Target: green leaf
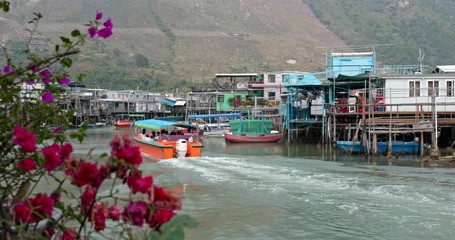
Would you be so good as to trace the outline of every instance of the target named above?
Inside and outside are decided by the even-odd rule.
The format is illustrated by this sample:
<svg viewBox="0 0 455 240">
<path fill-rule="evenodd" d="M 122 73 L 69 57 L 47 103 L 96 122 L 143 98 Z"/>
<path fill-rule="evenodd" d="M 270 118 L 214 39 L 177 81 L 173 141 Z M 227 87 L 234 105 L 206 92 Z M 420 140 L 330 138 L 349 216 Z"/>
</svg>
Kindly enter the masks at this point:
<svg viewBox="0 0 455 240">
<path fill-rule="evenodd" d="M 184 228 L 193 228 L 197 227 L 198 223 L 192 218 L 188 215 L 177 215 L 172 218 L 169 222 L 165 224 L 160 227 L 161 234 L 159 239 L 168 240 L 177 240 L 184 239 Z M 152 236 L 155 237 L 157 236 Z"/>
<path fill-rule="evenodd" d="M 80 74 L 79 74 L 78 78 L 77 78 L 79 82 L 83 82 L 81 81 L 87 77 L 87 74 L 82 73 Z"/>
<path fill-rule="evenodd" d="M 56 46 L 55 44 L 55 51 L 58 52 L 60 47 L 61 46 L 57 44 Z"/>
<path fill-rule="evenodd" d="M 63 36 L 60 36 L 61 41 L 67 44 L 70 44 L 71 43 L 70 39 Z"/>
<path fill-rule="evenodd" d="M 68 58 L 62 58 L 64 59 L 60 60 L 60 63 L 64 66 L 70 68 L 72 64 L 72 59 Z"/>
<path fill-rule="evenodd" d="M 74 29 L 71 33 L 71 36 L 76 37 L 81 35 L 80 31 L 77 29 L 75 31 Z"/>
<path fill-rule="evenodd" d="M 1 8 L 4 12 L 8 12 L 10 8 L 9 9 L 10 3 L 7 1 L 2 1 L 4 2 L 0 2 L 0 10 Z"/>
</svg>

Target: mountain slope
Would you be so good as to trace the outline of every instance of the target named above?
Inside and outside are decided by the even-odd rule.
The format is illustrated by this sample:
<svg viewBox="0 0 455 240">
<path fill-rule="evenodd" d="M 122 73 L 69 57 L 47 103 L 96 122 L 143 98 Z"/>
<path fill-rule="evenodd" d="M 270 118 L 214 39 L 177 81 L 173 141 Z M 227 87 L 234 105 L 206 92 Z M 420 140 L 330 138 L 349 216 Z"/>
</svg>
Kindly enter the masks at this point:
<svg viewBox="0 0 455 240">
<path fill-rule="evenodd" d="M 376 45 L 378 59 L 386 64 L 418 64 L 419 48 L 425 53 L 423 63 L 431 66 L 449 64 L 455 64 L 455 27 L 455 0 L 435 0 L 431 1 L 425 0 L 345 0 L 341 1 L 325 0 L 303 0 L 312 10 L 320 21 L 335 33 L 352 46 L 359 45 Z"/>
<path fill-rule="evenodd" d="M 212 0 L 157 0 L 153 1 L 143 0 L 113 0 L 109 1 L 93 0 L 61 0 L 57 1 L 45 0 L 13 0 L 9 21 L 16 25 L 25 21 L 31 12 L 41 12 L 45 17 L 37 30 L 43 35 L 55 39 L 60 35 L 92 18 L 98 9 L 112 18 L 115 25 L 113 38 L 103 42 L 107 45 L 101 50 L 110 55 L 109 49 L 119 50 L 118 56 L 127 59 L 122 62 L 132 62 L 131 57 L 138 54 L 145 56 L 149 62 L 150 68 L 136 70 L 144 74 L 150 74 L 157 78 L 197 81 L 204 79 L 211 79 L 216 72 L 264 71 L 287 70 L 310 71 L 322 70 L 325 62 L 325 55 L 324 46 L 345 44 L 318 21 L 305 4 L 299 0 L 236 0 L 232 1 Z M 295 60 L 295 64 L 288 64 L 287 60 Z M 117 65 L 110 68 L 121 68 L 124 64 Z"/>
</svg>

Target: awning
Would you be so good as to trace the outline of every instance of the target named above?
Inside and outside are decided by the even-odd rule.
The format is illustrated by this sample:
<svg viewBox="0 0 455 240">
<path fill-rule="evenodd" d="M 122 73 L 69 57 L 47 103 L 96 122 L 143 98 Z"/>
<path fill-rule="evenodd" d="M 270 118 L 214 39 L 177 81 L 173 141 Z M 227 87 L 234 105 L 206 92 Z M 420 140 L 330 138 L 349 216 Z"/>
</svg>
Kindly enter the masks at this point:
<svg viewBox="0 0 455 240">
<path fill-rule="evenodd" d="M 176 101 L 174 105 L 175 106 L 184 106 L 186 103 L 186 101 Z"/>
</svg>

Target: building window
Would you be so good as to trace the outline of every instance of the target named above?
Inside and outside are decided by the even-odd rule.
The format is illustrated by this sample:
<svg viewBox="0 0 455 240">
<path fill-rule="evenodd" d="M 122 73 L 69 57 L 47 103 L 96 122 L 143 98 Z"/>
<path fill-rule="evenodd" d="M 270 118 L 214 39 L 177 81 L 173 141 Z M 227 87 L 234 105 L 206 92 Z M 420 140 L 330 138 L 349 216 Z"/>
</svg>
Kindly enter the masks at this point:
<svg viewBox="0 0 455 240">
<path fill-rule="evenodd" d="M 268 100 L 275 100 L 276 94 L 275 92 L 269 92 L 268 95 Z"/>
<path fill-rule="evenodd" d="M 276 75 L 269 75 L 269 83 L 275 83 L 276 81 Z"/>
<path fill-rule="evenodd" d="M 439 96 L 439 81 L 428 81 L 428 96 Z"/>
<path fill-rule="evenodd" d="M 455 81 L 447 81 L 447 96 L 455 96 L 454 93 L 454 85 Z"/>
<path fill-rule="evenodd" d="M 224 101 L 224 95 L 219 95 L 217 98 L 219 103 L 223 103 Z"/>
<path fill-rule="evenodd" d="M 419 97 L 420 95 L 420 81 L 409 81 L 409 97 Z"/>
</svg>

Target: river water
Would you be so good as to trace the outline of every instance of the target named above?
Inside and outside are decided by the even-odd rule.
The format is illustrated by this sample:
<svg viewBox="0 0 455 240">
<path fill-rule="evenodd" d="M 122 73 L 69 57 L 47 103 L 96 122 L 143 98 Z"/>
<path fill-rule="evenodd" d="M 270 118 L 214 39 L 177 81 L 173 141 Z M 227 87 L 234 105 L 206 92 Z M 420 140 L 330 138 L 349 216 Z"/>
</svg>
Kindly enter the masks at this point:
<svg viewBox="0 0 455 240">
<path fill-rule="evenodd" d="M 152 174 L 159 185 L 169 188 L 181 188 L 184 196 L 182 213 L 191 215 L 199 224 L 198 228 L 185 230 L 186 239 L 401 239 L 455 239 L 455 168 L 426 168 L 414 167 L 416 161 L 411 159 L 401 159 L 399 165 L 388 166 L 385 161 L 366 162 L 362 157 L 347 157 L 342 153 L 331 152 L 311 144 L 247 144 L 228 144 L 221 138 L 209 138 L 204 140 L 203 156 L 199 158 L 179 159 L 157 162 L 145 161 L 142 168 L 145 173 Z M 111 128 L 88 130 L 84 145 L 74 143 L 75 153 L 86 153 L 94 147 L 93 154 L 109 152 L 109 140 L 119 132 Z"/>
</svg>

